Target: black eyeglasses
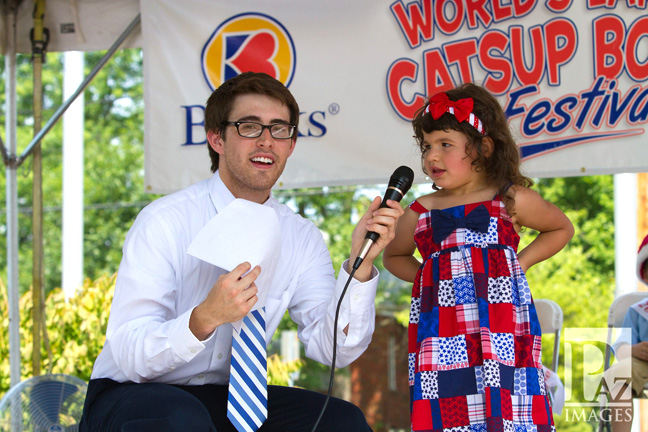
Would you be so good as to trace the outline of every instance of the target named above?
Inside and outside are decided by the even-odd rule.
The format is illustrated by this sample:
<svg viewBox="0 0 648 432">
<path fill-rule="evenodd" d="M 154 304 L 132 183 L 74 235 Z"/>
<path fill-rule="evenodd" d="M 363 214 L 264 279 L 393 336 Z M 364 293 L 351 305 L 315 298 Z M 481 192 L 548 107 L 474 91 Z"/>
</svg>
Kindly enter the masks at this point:
<svg viewBox="0 0 648 432">
<path fill-rule="evenodd" d="M 235 126 L 239 135 L 246 138 L 255 138 L 260 137 L 266 127 L 270 132 L 271 136 L 276 139 L 289 139 L 293 137 L 295 130 L 295 125 L 287 123 L 277 123 L 269 125 L 265 125 L 257 122 L 243 121 L 239 121 L 235 122 L 227 122 L 227 124 Z"/>
</svg>

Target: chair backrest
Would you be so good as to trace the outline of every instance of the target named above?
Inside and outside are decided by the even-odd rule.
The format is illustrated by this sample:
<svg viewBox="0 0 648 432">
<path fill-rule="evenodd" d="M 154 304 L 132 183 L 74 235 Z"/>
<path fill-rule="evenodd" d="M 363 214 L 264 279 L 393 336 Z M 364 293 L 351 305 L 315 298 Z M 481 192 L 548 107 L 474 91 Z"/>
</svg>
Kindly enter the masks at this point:
<svg viewBox="0 0 648 432">
<path fill-rule="evenodd" d="M 541 328 L 543 334 L 559 331 L 562 329 L 563 323 L 563 313 L 561 307 L 555 302 L 548 299 L 535 299 L 534 302 Z"/>
<path fill-rule="evenodd" d="M 647 297 L 648 297 L 648 291 L 642 292 L 638 291 L 621 295 L 614 300 L 609 308 L 608 321 L 608 327 L 621 327 L 626 313 L 631 305 L 632 305 Z"/>
<path fill-rule="evenodd" d="M 555 337 L 554 342 L 551 370 L 557 372 L 559 359 L 560 339 L 560 335 L 563 324 L 563 312 L 560 306 L 554 301 L 547 299 L 534 299 L 534 303 L 537 315 L 539 320 L 542 333 L 554 333 Z"/>
</svg>

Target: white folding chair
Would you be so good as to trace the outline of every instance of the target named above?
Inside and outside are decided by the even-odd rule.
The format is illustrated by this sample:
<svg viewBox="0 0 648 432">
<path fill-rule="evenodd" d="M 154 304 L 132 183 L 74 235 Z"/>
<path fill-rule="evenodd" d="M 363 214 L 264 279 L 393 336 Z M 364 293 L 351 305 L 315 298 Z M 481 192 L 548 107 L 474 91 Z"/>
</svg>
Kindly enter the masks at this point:
<svg viewBox="0 0 648 432">
<path fill-rule="evenodd" d="M 614 328 L 620 328 L 623 323 L 625 315 L 631 305 L 632 305 L 647 297 L 648 297 L 648 291 L 646 292 L 633 292 L 622 295 L 616 298 L 612 303 L 609 309 L 608 320 L 608 326 L 607 341 L 605 355 L 605 370 L 609 369 L 611 355 L 612 335 Z"/>
<path fill-rule="evenodd" d="M 547 299 L 534 299 L 535 308 L 540 322 L 541 330 L 543 334 L 554 333 L 555 337 L 551 367 L 552 371 L 557 373 L 559 358 L 560 336 L 563 324 L 563 313 L 561 307 L 554 301 Z"/>
<path fill-rule="evenodd" d="M 621 295 L 613 301 L 609 309 L 607 325 L 608 327 L 607 338 L 605 350 L 604 365 L 604 370 L 607 371 L 610 367 L 612 339 L 614 329 L 622 327 L 625 315 L 630 306 L 640 301 L 648 296 L 648 292 L 641 292 L 637 291 Z M 605 421 L 602 415 L 600 416 L 599 431 L 610 430 L 610 423 Z M 606 398 L 601 398 L 601 410 L 606 409 Z M 602 391 L 608 392 L 604 383 Z M 648 385 L 645 389 L 648 390 Z"/>
</svg>

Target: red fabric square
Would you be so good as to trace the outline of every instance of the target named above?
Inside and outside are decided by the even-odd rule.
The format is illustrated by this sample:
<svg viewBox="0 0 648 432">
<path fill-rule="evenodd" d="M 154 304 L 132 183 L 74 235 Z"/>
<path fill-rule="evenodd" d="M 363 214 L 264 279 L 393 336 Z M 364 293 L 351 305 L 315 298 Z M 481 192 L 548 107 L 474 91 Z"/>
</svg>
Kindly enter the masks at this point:
<svg viewBox="0 0 648 432">
<path fill-rule="evenodd" d="M 487 425 L 486 430 L 489 432 L 503 432 L 504 430 L 503 419 L 500 417 L 487 417 Z"/>
<path fill-rule="evenodd" d="M 510 276 L 510 272 L 506 255 L 505 251 L 501 249 L 491 250 L 488 255 L 489 261 L 489 277 Z"/>
<path fill-rule="evenodd" d="M 538 395 L 534 395 L 532 402 L 532 416 L 534 424 L 547 424 L 549 421 L 548 412 L 548 408 L 546 396 Z"/>
<path fill-rule="evenodd" d="M 473 272 L 476 274 L 485 274 L 484 259 L 484 248 L 471 248 L 471 255 L 473 266 Z"/>
<path fill-rule="evenodd" d="M 439 307 L 439 337 L 449 337 L 458 335 L 458 327 L 456 313 L 454 305 L 453 307 Z"/>
<path fill-rule="evenodd" d="M 424 287 L 429 287 L 433 285 L 434 284 L 432 268 L 432 260 L 427 260 L 429 261 L 426 261 L 424 266 L 422 270 L 422 277 L 421 286 Z"/>
<path fill-rule="evenodd" d="M 418 324 L 412 323 L 410 323 L 408 329 L 408 352 L 412 353 L 416 352 L 418 345 L 417 337 L 418 333 Z"/>
<path fill-rule="evenodd" d="M 489 304 L 489 313 L 490 329 L 492 333 L 509 333 L 513 334 L 515 331 L 516 325 L 514 304 L 506 303 L 497 303 L 495 304 Z"/>
<path fill-rule="evenodd" d="M 512 403 L 510 391 L 511 390 L 503 388 L 500 390 L 501 406 L 501 415 L 503 419 L 509 420 L 513 421 L 512 408 Z"/>
<path fill-rule="evenodd" d="M 516 232 L 512 223 L 508 221 L 502 219 L 498 219 L 498 243 L 510 245 L 517 254 L 518 247 L 520 238 L 517 232 Z"/>
<path fill-rule="evenodd" d="M 431 411 L 430 406 L 430 402 L 427 400 L 414 400 L 413 403 L 411 419 L 412 425 L 412 430 L 429 430 L 433 428 Z"/>
<path fill-rule="evenodd" d="M 453 427 L 466 426 L 470 424 L 467 401 L 465 396 L 459 396 L 455 397 L 443 398 L 439 399 L 440 408 L 442 419 L 442 424 L 444 429 Z"/>
<path fill-rule="evenodd" d="M 534 367 L 533 353 L 534 339 L 533 335 L 524 335 L 520 336 L 514 336 L 515 358 L 515 367 L 518 368 Z"/>
<path fill-rule="evenodd" d="M 420 296 L 420 283 L 422 278 L 421 277 L 421 271 L 417 272 L 417 274 L 415 280 L 412 287 L 412 293 L 411 297 L 414 298 L 419 298 Z"/>
<path fill-rule="evenodd" d="M 447 253 L 439 255 L 438 259 L 439 267 L 439 280 L 450 280 L 453 278 L 451 270 L 452 266 L 451 265 L 451 254 Z"/>
<path fill-rule="evenodd" d="M 479 366 L 483 364 L 483 358 L 480 333 L 475 333 L 471 334 L 466 334 L 465 336 L 468 358 L 468 362 L 470 367 Z"/>
</svg>

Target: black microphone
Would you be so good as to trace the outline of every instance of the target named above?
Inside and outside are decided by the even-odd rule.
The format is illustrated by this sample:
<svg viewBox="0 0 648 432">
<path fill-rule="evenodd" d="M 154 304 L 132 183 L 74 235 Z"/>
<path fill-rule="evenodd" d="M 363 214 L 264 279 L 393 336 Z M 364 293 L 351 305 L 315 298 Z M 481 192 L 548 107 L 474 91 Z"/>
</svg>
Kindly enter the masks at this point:
<svg viewBox="0 0 648 432">
<path fill-rule="evenodd" d="M 386 192 L 379 208 L 387 207 L 386 201 L 388 200 L 400 201 L 408 191 L 412 185 L 414 178 L 414 173 L 412 169 L 407 166 L 401 166 L 396 169 L 390 178 Z M 370 231 L 365 235 L 365 240 L 353 265 L 353 269 L 357 270 L 362 263 L 372 245 L 379 238 L 379 234 Z"/>
</svg>

